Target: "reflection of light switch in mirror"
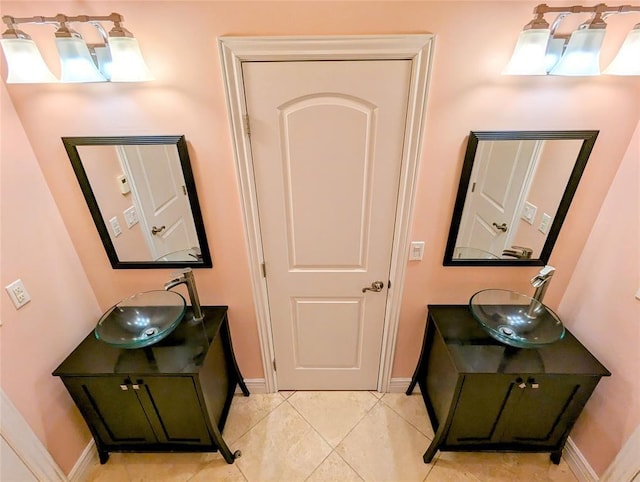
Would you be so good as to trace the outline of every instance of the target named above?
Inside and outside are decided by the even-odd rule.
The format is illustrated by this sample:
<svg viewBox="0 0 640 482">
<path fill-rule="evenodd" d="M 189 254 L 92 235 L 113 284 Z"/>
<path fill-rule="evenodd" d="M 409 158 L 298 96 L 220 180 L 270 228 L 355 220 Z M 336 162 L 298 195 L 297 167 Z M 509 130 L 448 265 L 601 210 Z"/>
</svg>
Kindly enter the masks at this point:
<svg viewBox="0 0 640 482">
<path fill-rule="evenodd" d="M 425 242 L 423 241 L 415 241 L 411 242 L 409 260 L 422 260 L 424 254 Z"/>
<path fill-rule="evenodd" d="M 537 207 L 529 202 L 525 202 L 522 213 L 521 218 L 525 221 L 530 224 L 533 224 L 534 219 L 537 211 Z"/>
<path fill-rule="evenodd" d="M 544 213 L 541 218 L 541 221 L 538 230 L 544 234 L 547 234 L 551 223 L 551 218 L 548 214 Z"/>
<path fill-rule="evenodd" d="M 136 211 L 134 206 L 131 206 L 131 207 L 127 209 L 123 212 L 126 223 L 128 228 L 132 228 L 134 225 L 138 223 L 138 220 Z"/>
<path fill-rule="evenodd" d="M 115 237 L 119 236 L 121 234 L 121 230 L 117 217 L 114 217 L 109 220 L 113 233 Z"/>
<path fill-rule="evenodd" d="M 121 175 L 117 177 L 118 185 L 119 183 L 119 188 L 122 194 L 126 194 L 130 192 L 130 187 L 127 178 L 123 175 Z"/>
</svg>

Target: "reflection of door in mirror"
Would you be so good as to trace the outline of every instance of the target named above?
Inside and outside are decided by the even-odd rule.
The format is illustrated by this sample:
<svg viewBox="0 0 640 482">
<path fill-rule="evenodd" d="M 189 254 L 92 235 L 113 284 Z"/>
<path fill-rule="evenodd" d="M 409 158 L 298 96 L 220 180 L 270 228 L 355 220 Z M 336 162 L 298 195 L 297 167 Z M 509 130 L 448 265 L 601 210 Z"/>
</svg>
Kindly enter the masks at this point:
<svg viewBox="0 0 640 482">
<path fill-rule="evenodd" d="M 500 257 L 505 249 L 511 246 L 517 229 L 517 218 L 526 195 L 539 154 L 541 141 L 533 140 L 482 141 L 478 148 L 467 196 L 467 201 L 461 222 L 460 232 L 457 243 L 457 247 L 471 247 L 486 253 L 487 258 Z M 458 250 L 459 256 L 464 256 L 464 250 Z"/>
<path fill-rule="evenodd" d="M 166 145 L 124 145 L 117 147 L 121 162 L 130 186 L 142 228 L 143 235 L 153 259 L 182 260 L 188 261 L 189 250 L 198 245 L 197 237 L 191 215 L 191 210 L 188 199 L 178 153 L 174 146 Z M 183 258 L 176 258 L 177 253 L 183 253 Z M 191 256 L 196 257 L 194 252 Z"/>
<path fill-rule="evenodd" d="M 570 139 L 514 139 L 510 140 L 483 140 L 479 142 L 471 175 L 453 259 L 517 259 L 523 249 L 529 250 L 525 257 L 535 259 L 539 257 L 547 239 L 548 230 L 553 221 L 582 144 L 582 140 Z"/>
<path fill-rule="evenodd" d="M 130 145 L 126 146 L 100 145 L 78 146 L 78 151 L 114 246 L 121 261 L 157 260 L 182 261 L 197 261 L 198 249 L 193 249 L 198 243 L 177 151 L 174 145 L 152 145 Z M 154 226 L 161 231 L 155 235 L 151 233 Z M 177 259 L 174 252 L 182 253 Z"/>
</svg>

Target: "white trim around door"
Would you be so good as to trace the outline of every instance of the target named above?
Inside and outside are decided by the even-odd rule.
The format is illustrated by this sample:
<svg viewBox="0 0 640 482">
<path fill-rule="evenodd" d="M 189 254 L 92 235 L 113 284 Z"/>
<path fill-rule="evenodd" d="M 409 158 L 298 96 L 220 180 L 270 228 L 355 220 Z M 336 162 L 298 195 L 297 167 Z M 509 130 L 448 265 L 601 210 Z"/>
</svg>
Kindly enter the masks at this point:
<svg viewBox="0 0 640 482">
<path fill-rule="evenodd" d="M 379 60 L 404 59 L 412 61 L 412 68 L 401 172 L 390 274 L 391 285 L 388 295 L 377 391 L 388 392 L 390 384 L 409 242 L 410 224 L 425 117 L 425 110 L 434 39 L 432 34 L 405 35 L 318 37 L 220 37 L 219 44 L 241 197 L 253 289 L 266 388 L 268 392 L 277 392 L 277 380 L 273 365 L 274 351 L 265 279 L 262 272 L 263 255 L 250 143 L 243 86 L 242 63 L 248 61 L 361 60 Z"/>
</svg>

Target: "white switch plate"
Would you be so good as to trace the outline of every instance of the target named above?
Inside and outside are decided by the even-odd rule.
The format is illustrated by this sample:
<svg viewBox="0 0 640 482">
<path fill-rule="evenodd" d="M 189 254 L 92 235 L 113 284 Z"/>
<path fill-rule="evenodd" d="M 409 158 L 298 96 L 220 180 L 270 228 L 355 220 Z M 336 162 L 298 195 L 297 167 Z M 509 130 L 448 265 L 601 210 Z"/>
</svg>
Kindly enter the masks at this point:
<svg viewBox="0 0 640 482">
<path fill-rule="evenodd" d="M 544 213 L 541 218 L 541 221 L 538 229 L 541 233 L 546 234 L 547 234 L 551 223 L 551 218 L 548 214 Z"/>
<path fill-rule="evenodd" d="M 525 221 L 530 224 L 533 224 L 537 210 L 537 206 L 534 205 L 528 202 L 525 202 L 522 213 L 521 218 Z"/>
<path fill-rule="evenodd" d="M 415 241 L 411 243 L 409 256 L 409 260 L 422 260 L 424 253 L 425 245 L 425 241 Z"/>
<path fill-rule="evenodd" d="M 131 206 L 123 212 L 124 217 L 128 228 L 132 228 L 135 224 L 139 223 L 138 222 L 137 214 L 134 206 Z"/>
<path fill-rule="evenodd" d="M 109 220 L 113 233 L 115 237 L 119 236 L 121 234 L 121 230 L 117 217 L 114 217 Z"/>
<path fill-rule="evenodd" d="M 639 288 L 636 293 L 635 296 L 636 299 L 640 300 L 640 288 Z"/>
<path fill-rule="evenodd" d="M 26 290 L 23 283 L 21 279 L 18 279 L 6 286 L 5 288 L 16 308 L 19 309 L 31 300 L 30 296 Z"/>
</svg>

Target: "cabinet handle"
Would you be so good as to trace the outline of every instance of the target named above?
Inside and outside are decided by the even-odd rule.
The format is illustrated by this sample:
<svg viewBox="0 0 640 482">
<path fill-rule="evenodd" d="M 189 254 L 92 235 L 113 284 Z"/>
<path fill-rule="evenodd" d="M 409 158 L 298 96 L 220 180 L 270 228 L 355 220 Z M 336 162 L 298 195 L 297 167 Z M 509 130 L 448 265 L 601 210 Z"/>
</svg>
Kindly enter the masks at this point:
<svg viewBox="0 0 640 482">
<path fill-rule="evenodd" d="M 538 389 L 539 387 L 539 383 L 536 382 L 534 378 L 529 378 L 527 381 L 531 386 L 532 389 Z"/>
<path fill-rule="evenodd" d="M 140 389 L 140 385 L 138 384 L 133 384 L 132 387 L 134 390 L 138 390 Z"/>
<path fill-rule="evenodd" d="M 523 379 L 519 377 L 519 378 L 516 379 L 516 383 L 517 383 L 519 388 L 522 389 L 526 388 L 527 385 L 526 384 Z"/>
<path fill-rule="evenodd" d="M 126 391 L 128 390 L 128 386 L 125 384 L 121 384 L 120 386 L 121 390 Z"/>
</svg>

